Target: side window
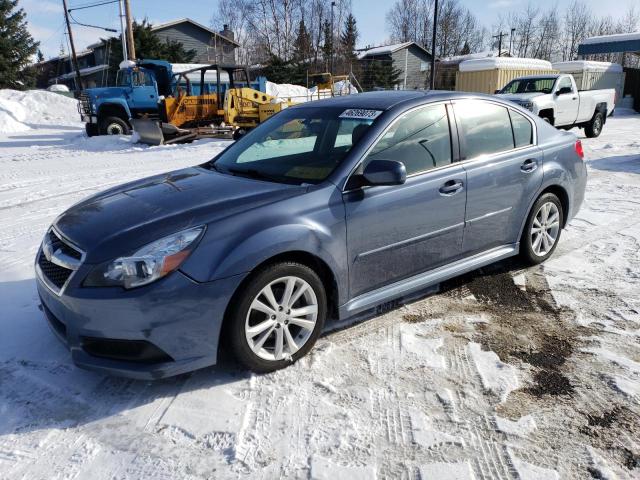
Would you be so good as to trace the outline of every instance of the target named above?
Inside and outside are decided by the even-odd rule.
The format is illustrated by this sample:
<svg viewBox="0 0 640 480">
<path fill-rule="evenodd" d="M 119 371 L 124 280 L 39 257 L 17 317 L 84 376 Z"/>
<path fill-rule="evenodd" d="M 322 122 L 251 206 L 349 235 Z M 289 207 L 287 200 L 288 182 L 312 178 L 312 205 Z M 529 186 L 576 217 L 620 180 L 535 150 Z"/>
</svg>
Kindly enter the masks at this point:
<svg viewBox="0 0 640 480">
<path fill-rule="evenodd" d="M 374 159 L 395 160 L 403 162 L 409 175 L 450 164 L 452 160 L 451 143 L 447 111 L 445 105 L 433 105 L 424 107 L 405 114 L 398 119 L 372 149 L 365 160 L 365 164 Z"/>
<path fill-rule="evenodd" d="M 533 128 L 531 122 L 523 115 L 513 110 L 509 111 L 511 117 L 515 146 L 517 148 L 533 144 Z"/>
<path fill-rule="evenodd" d="M 572 90 L 573 90 L 571 81 L 568 77 L 564 77 L 560 79 L 558 86 L 557 91 L 559 91 L 564 88 L 568 88 Z"/>
<path fill-rule="evenodd" d="M 483 101 L 469 100 L 464 100 L 454 104 L 455 112 L 463 142 L 465 159 L 470 159 L 485 154 L 491 154 L 506 151 L 514 148 L 514 143 L 510 118 L 507 108 Z"/>
</svg>

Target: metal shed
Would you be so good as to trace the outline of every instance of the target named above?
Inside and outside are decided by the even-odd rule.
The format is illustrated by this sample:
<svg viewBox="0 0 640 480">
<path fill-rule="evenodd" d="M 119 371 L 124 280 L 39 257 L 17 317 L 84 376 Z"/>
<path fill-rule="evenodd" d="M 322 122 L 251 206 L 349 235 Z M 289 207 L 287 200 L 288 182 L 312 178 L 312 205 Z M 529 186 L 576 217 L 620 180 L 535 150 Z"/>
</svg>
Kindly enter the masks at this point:
<svg viewBox="0 0 640 480">
<path fill-rule="evenodd" d="M 510 81 L 517 77 L 548 73 L 558 73 L 553 68 L 550 62 L 543 60 L 527 58 L 493 57 L 488 58 L 467 60 L 460 63 L 456 81 L 456 91 L 462 91 L 492 94 L 503 87 Z"/>
</svg>

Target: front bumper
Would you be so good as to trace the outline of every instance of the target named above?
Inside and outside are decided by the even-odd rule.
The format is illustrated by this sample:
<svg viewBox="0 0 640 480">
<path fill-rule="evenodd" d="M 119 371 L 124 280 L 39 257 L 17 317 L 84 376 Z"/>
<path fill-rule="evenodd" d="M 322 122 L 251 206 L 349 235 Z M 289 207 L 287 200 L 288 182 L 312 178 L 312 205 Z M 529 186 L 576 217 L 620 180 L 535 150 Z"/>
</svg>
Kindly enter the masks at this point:
<svg viewBox="0 0 640 480">
<path fill-rule="evenodd" d="M 37 287 L 45 315 L 54 333 L 70 350 L 73 362 L 80 367 L 115 375 L 146 380 L 168 377 L 216 364 L 220 332 L 226 308 L 234 292 L 244 276 L 240 275 L 205 283 L 197 283 L 178 271 L 152 284 L 132 290 L 117 288 L 88 288 L 78 285 L 84 276 L 80 270 L 60 296 L 48 288 L 40 277 L 36 275 Z M 127 345 L 127 351 L 140 348 L 141 354 L 124 361 L 120 347 L 112 355 L 104 345 Z"/>
</svg>

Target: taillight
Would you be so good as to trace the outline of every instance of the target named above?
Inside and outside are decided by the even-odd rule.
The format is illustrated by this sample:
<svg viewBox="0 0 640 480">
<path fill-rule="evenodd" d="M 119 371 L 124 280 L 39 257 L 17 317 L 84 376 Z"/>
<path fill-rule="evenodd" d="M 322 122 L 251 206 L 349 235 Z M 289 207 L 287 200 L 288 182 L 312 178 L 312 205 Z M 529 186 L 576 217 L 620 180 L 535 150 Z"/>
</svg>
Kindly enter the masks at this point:
<svg viewBox="0 0 640 480">
<path fill-rule="evenodd" d="M 576 140 L 574 148 L 575 148 L 575 151 L 581 159 L 584 159 L 584 152 L 581 140 L 577 139 L 579 140 Z"/>
</svg>

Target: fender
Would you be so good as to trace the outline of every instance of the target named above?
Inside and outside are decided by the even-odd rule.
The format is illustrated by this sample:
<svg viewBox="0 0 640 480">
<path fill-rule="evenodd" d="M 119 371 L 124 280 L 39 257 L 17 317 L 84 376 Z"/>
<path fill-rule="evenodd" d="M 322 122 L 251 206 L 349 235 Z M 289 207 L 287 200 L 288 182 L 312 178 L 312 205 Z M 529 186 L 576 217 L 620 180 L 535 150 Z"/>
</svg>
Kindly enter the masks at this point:
<svg viewBox="0 0 640 480">
<path fill-rule="evenodd" d="M 565 225 L 575 215 L 576 211 L 574 204 L 574 192 L 571 180 L 568 176 L 566 169 L 561 166 L 558 160 L 557 154 L 549 159 L 546 155 L 543 164 L 543 181 L 527 207 L 526 214 L 523 218 L 519 229 L 518 242 L 522 236 L 525 226 L 534 204 L 543 192 L 550 188 L 560 188 L 566 193 L 568 210 L 564 214 Z"/>
<path fill-rule="evenodd" d="M 126 116 L 127 121 L 131 116 L 131 112 L 129 107 L 125 99 L 119 98 L 111 98 L 106 101 L 97 105 L 97 113 L 98 117 L 102 116 L 104 110 L 115 107 L 124 109 Z"/>
</svg>

